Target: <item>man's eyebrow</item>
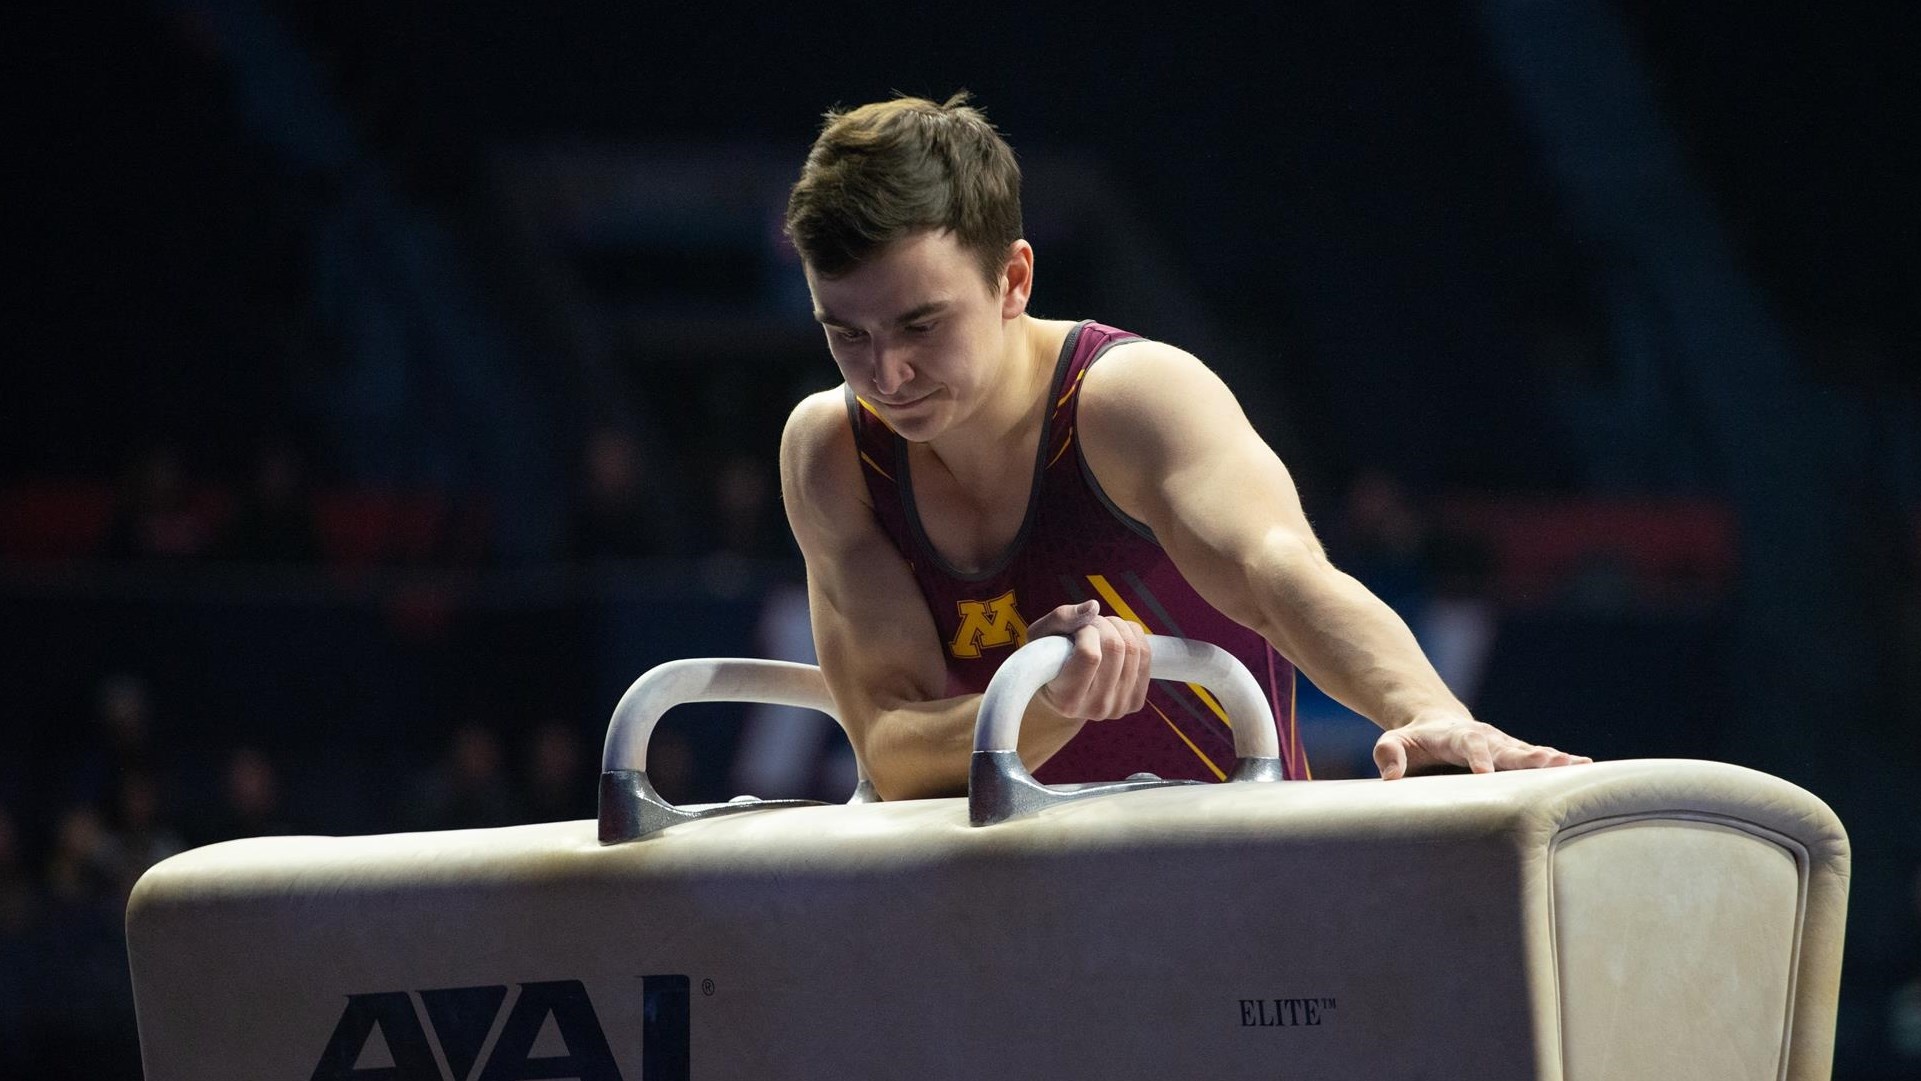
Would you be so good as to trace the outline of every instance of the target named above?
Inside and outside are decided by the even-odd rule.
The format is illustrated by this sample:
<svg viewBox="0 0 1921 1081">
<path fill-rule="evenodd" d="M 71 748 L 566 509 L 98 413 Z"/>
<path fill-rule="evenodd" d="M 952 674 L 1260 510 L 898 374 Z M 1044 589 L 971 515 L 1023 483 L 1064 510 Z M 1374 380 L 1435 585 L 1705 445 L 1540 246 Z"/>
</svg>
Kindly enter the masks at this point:
<svg viewBox="0 0 1921 1081">
<path fill-rule="evenodd" d="M 951 304 L 945 298 L 920 304 L 895 317 L 892 321 L 895 325 L 903 325 L 913 323 L 943 311 Z M 830 311 L 823 309 L 816 309 L 813 314 L 816 321 L 825 326 L 845 327 L 852 326 Z"/>
<path fill-rule="evenodd" d="M 919 305 L 898 316 L 894 322 L 898 325 L 911 324 L 942 311 L 948 306 L 949 302 L 943 299 L 926 302 Z"/>
</svg>

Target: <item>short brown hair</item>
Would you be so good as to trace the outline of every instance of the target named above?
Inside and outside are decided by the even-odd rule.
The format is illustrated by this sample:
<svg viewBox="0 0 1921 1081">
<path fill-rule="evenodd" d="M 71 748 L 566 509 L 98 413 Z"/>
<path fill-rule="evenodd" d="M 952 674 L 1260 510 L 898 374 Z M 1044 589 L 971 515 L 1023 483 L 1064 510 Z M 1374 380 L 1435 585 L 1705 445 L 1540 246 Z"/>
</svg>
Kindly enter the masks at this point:
<svg viewBox="0 0 1921 1081">
<path fill-rule="evenodd" d="M 1010 245 L 1021 237 L 1020 170 L 1010 147 L 981 111 L 968 105 L 969 95 L 961 90 L 942 104 L 906 96 L 845 111 L 830 110 L 789 197 L 784 228 L 800 254 L 813 271 L 829 278 L 844 275 L 887 244 L 923 229 L 948 230 L 978 261 L 991 289 L 997 292 Z"/>
</svg>

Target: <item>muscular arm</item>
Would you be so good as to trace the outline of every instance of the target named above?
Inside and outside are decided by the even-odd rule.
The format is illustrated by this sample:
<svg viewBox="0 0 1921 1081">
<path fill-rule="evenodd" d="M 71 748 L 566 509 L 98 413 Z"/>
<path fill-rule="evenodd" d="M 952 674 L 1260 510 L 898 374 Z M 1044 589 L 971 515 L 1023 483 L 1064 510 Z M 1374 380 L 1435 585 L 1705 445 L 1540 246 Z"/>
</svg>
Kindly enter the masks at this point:
<svg viewBox="0 0 1921 1081">
<path fill-rule="evenodd" d="M 1576 758 L 1520 742 L 1476 721 L 1436 674 L 1403 621 L 1359 582 L 1331 565 L 1307 522 L 1288 471 L 1250 425 L 1227 387 L 1194 357 L 1160 343 L 1142 342 L 1116 350 L 1089 372 L 1081 392 L 1080 439 L 1089 466 L 1116 505 L 1149 526 L 1190 583 L 1221 612 L 1262 634 L 1327 693 L 1390 732 L 1375 751 L 1385 777 L 1437 761 L 1487 769 L 1560 764 Z"/>
<path fill-rule="evenodd" d="M 806 562 L 813 629 L 821 667 L 857 754 L 884 799 L 917 798 L 965 791 L 979 695 L 947 697 L 942 642 L 905 560 L 876 523 L 839 390 L 811 396 L 796 407 L 783 434 L 781 453 L 782 492 L 789 521 Z M 1075 735 L 1083 721 L 1062 716 L 1037 699 L 1025 716 L 1018 749 L 1030 769 L 1036 768 Z"/>
</svg>

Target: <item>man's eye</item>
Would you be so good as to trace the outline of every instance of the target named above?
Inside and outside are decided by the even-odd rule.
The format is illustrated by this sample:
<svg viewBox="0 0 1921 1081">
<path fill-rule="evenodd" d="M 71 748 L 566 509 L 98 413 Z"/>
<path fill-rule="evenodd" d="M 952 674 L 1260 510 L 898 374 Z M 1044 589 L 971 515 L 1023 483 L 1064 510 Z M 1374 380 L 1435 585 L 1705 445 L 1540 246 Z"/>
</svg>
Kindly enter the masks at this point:
<svg viewBox="0 0 1921 1081">
<path fill-rule="evenodd" d="M 931 322 L 911 324 L 905 328 L 911 333 L 918 334 L 926 334 L 934 330 L 935 324 Z"/>
<path fill-rule="evenodd" d="M 858 330 L 846 328 L 836 328 L 831 332 L 839 341 L 850 342 L 857 341 L 864 337 L 864 332 Z"/>
</svg>

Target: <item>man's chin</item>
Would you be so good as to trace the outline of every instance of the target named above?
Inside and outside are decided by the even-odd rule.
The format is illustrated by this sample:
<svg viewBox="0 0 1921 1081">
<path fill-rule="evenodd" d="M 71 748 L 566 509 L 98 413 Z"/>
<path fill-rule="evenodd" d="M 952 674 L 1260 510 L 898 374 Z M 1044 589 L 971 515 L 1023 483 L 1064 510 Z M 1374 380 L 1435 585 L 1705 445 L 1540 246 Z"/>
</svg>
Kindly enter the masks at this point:
<svg viewBox="0 0 1921 1081">
<path fill-rule="evenodd" d="M 925 444 L 938 437 L 942 430 L 939 425 L 923 421 L 917 423 L 894 426 L 894 432 L 908 443 Z"/>
<path fill-rule="evenodd" d="M 929 441 L 945 424 L 936 400 L 939 395 L 935 392 L 923 398 L 898 406 L 881 404 L 877 406 L 879 413 L 895 431 L 905 439 L 916 442 Z"/>
</svg>

